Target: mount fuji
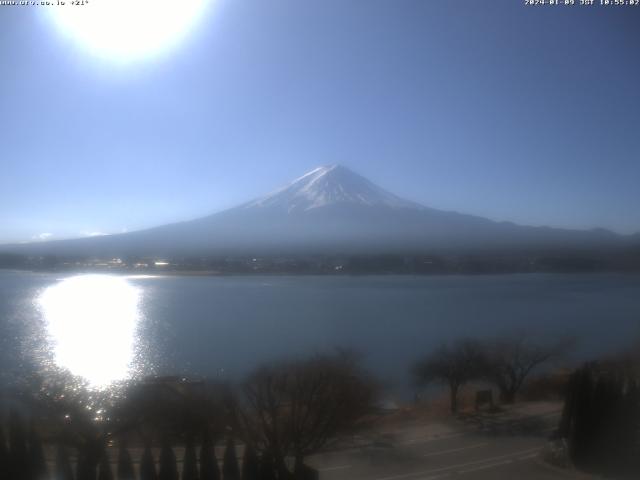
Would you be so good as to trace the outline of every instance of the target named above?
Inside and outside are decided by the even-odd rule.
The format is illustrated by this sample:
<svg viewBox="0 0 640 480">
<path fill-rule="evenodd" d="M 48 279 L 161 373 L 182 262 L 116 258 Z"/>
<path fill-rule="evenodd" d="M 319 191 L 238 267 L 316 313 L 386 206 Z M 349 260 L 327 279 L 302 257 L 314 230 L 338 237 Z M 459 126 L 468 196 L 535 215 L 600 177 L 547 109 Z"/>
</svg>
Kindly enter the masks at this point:
<svg viewBox="0 0 640 480">
<path fill-rule="evenodd" d="M 637 236 L 622 236 L 603 229 L 577 230 L 522 226 L 507 222 L 498 222 L 475 216 L 433 209 L 396 196 L 343 166 L 332 165 L 316 168 L 275 192 L 230 209 L 206 217 L 135 232 L 89 238 L 0 246 L 0 251 L 36 255 L 93 256 L 97 257 L 223 255 L 358 253 L 458 253 L 482 251 L 539 251 L 575 249 L 608 249 L 638 242 Z"/>
</svg>

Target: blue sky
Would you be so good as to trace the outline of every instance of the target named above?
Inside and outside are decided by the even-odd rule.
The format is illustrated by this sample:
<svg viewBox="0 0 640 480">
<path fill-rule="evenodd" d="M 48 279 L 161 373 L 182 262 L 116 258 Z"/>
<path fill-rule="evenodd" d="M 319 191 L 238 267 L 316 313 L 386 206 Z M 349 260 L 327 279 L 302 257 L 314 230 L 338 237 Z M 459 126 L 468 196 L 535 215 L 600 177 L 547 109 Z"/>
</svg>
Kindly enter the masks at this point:
<svg viewBox="0 0 640 480">
<path fill-rule="evenodd" d="M 163 54 L 123 64 L 96 57 L 56 30 L 37 8 L 0 7 L 0 243 L 29 240 L 47 232 L 52 239 L 137 229 L 208 214 L 261 195 L 321 164 L 342 163 L 399 195 L 431 206 L 526 224 L 589 228 L 600 226 L 626 233 L 640 231 L 640 55 L 640 8 L 525 7 L 521 1 L 334 0 L 216 0 L 183 39 Z"/>
</svg>

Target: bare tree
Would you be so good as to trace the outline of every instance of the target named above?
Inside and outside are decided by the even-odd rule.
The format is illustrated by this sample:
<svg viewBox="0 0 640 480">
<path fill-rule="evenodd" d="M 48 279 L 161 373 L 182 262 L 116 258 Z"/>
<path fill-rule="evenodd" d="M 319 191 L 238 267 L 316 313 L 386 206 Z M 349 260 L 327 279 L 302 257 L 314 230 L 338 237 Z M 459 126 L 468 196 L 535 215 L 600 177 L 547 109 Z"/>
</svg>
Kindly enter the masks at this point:
<svg viewBox="0 0 640 480">
<path fill-rule="evenodd" d="M 543 343 L 534 341 L 531 337 L 523 333 L 517 333 L 498 338 L 485 344 L 484 376 L 498 387 L 501 401 L 508 404 L 513 403 L 518 392 L 531 372 L 543 364 L 559 356 L 571 348 L 573 341 L 566 337 L 551 343 Z"/>
<path fill-rule="evenodd" d="M 212 432 L 215 438 L 221 436 L 227 421 L 226 401 L 227 385 L 209 381 L 194 381 L 173 377 L 159 377 L 132 383 L 121 395 L 121 399 L 112 412 L 113 429 L 118 432 L 136 432 L 148 441 L 162 439 L 166 437 L 175 438 L 184 435 L 191 438 L 197 438 L 204 429 Z"/>
<path fill-rule="evenodd" d="M 345 354 L 317 356 L 305 361 L 284 363 L 259 369 L 250 377 L 245 386 L 243 399 L 239 411 L 239 418 L 250 442 L 274 463 L 273 468 L 278 478 L 290 478 L 284 459 L 292 455 L 295 459 L 294 473 L 302 471 L 305 457 L 319 451 L 356 426 L 361 418 L 368 412 L 373 400 L 374 387 L 368 377 L 362 373 L 353 357 Z"/>
<path fill-rule="evenodd" d="M 476 341 L 468 339 L 463 339 L 448 345 L 444 344 L 416 364 L 413 368 L 413 373 L 419 384 L 424 385 L 435 382 L 447 385 L 450 391 L 450 411 L 455 414 L 458 410 L 458 397 L 459 389 L 469 381 L 479 377 L 483 370 L 484 360 L 483 347 Z"/>
</svg>

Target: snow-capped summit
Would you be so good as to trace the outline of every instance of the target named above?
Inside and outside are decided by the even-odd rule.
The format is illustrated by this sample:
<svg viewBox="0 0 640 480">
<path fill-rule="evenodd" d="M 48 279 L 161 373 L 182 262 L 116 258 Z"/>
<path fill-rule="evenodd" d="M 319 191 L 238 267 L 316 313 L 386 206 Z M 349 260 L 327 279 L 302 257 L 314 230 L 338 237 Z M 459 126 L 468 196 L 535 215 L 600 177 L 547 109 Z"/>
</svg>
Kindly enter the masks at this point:
<svg viewBox="0 0 640 480">
<path fill-rule="evenodd" d="M 272 193 L 243 205 L 244 209 L 255 208 L 265 208 L 283 210 L 290 212 L 302 212 L 329 205 L 340 204 L 353 204 L 365 206 L 383 206 L 395 208 L 405 208 L 418 209 L 423 207 L 415 203 L 405 200 L 385 190 L 347 168 L 340 165 L 334 164 L 319 167 L 298 178 L 288 185 Z"/>
<path fill-rule="evenodd" d="M 4 246 L 0 251 L 33 255 L 85 256 L 107 258 L 128 256 L 159 257 L 205 255 L 250 255 L 267 254 L 290 255 L 305 253 L 378 253 L 463 252 L 546 251 L 558 249 L 616 248 L 636 241 L 607 232 L 569 230 L 522 226 L 459 213 L 437 210 L 405 200 L 385 190 L 343 166 L 331 165 L 317 168 L 298 178 L 284 188 L 239 206 L 201 218 L 140 231 L 107 236 L 20 245 Z"/>
</svg>

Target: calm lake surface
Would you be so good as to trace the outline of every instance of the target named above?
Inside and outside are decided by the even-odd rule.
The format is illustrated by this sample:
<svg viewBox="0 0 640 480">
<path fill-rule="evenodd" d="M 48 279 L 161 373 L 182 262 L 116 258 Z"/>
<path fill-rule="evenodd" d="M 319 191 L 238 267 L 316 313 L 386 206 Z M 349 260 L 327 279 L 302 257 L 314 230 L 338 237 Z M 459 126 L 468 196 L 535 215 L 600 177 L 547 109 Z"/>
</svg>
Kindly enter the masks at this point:
<svg viewBox="0 0 640 480">
<path fill-rule="evenodd" d="M 0 271 L 0 342 L 3 368 L 14 367 L 25 358 L 44 364 L 56 363 L 100 386 L 123 377 L 152 373 L 181 373 L 237 379 L 264 360 L 323 351 L 337 347 L 351 347 L 361 352 L 369 369 L 393 388 L 403 388 L 408 382 L 407 368 L 415 359 L 443 341 L 463 336 L 487 336 L 522 329 L 541 336 L 576 335 L 580 341 L 574 357 L 582 359 L 625 347 L 640 337 L 640 276 L 616 274 L 579 275 L 537 274 L 482 276 L 233 276 L 225 277 L 90 275 L 52 274 Z"/>
</svg>

